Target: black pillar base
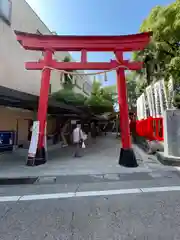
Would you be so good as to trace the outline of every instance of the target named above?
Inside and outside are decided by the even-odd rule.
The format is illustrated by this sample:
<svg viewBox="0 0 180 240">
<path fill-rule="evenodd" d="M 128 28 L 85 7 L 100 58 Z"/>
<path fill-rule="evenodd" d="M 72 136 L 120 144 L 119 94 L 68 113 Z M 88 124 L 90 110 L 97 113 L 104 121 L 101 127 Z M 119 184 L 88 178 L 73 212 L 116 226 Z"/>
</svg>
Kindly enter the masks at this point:
<svg viewBox="0 0 180 240">
<path fill-rule="evenodd" d="M 120 153 L 119 161 L 119 165 L 126 167 L 131 167 L 131 168 L 135 167 L 139 167 L 138 166 L 135 154 L 134 153 L 133 149 L 125 149 L 121 148 Z"/>
<path fill-rule="evenodd" d="M 34 166 L 35 159 L 32 157 L 28 157 L 26 164 L 28 166 Z"/>
<path fill-rule="evenodd" d="M 47 153 L 44 147 L 40 148 L 42 149 L 37 149 L 36 155 L 35 158 L 29 157 L 28 158 L 27 162 L 27 166 L 36 166 L 41 165 L 46 163 L 47 159 Z"/>
</svg>

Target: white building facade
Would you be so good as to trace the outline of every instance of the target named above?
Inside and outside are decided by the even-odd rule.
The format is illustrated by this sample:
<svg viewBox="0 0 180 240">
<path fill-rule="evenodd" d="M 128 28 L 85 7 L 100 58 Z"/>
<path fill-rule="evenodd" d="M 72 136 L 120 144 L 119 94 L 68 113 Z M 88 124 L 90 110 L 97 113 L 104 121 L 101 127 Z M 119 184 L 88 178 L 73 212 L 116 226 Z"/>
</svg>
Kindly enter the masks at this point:
<svg viewBox="0 0 180 240">
<path fill-rule="evenodd" d="M 16 40 L 16 35 L 15 37 L 14 30 L 32 33 L 48 34 L 52 34 L 52 33 L 36 14 L 25 0 L 1 0 L 0 3 L 0 53 L 0 85 L 25 92 L 30 94 L 39 95 L 41 71 L 26 71 L 24 63 L 27 61 L 35 61 L 39 60 L 42 56 L 41 52 L 28 51 L 24 50 Z M 82 79 L 80 76 L 77 81 L 77 86 L 75 87 L 75 91 L 80 92 L 86 95 L 89 95 L 91 91 L 91 82 L 87 79 Z M 51 89 L 53 92 L 57 91 L 62 88 L 60 77 L 60 73 L 57 71 L 52 71 L 51 78 Z M 63 61 L 66 56 L 70 56 L 68 52 L 59 52 L 61 53 L 56 53 L 54 57 L 59 61 Z"/>
<path fill-rule="evenodd" d="M 0 0 L 0 86 L 1 86 L 38 96 L 40 91 L 41 71 L 27 71 L 25 68 L 25 62 L 30 61 L 38 61 L 42 56 L 42 52 L 28 51 L 23 49 L 21 45 L 17 42 L 14 30 L 32 33 L 47 34 L 53 34 L 32 9 L 25 0 Z M 12 111 L 6 107 L 0 106 L 0 115 L 1 119 L 0 124 L 0 131 L 5 130 L 15 130 L 17 123 L 15 120 L 19 119 L 21 128 L 19 139 L 24 139 L 27 135 L 27 131 L 23 130 L 28 128 L 29 122 L 33 117 L 34 113 L 17 109 Z M 74 80 L 76 84 L 74 90 L 79 93 L 89 96 L 91 92 L 92 83 L 86 78 L 77 77 Z M 61 74 L 57 71 L 52 71 L 51 76 L 51 93 L 58 91 L 62 88 L 62 83 L 60 78 Z M 71 57 L 68 52 L 60 52 L 55 54 L 54 58 L 59 61 L 62 61 L 67 56 Z"/>
</svg>

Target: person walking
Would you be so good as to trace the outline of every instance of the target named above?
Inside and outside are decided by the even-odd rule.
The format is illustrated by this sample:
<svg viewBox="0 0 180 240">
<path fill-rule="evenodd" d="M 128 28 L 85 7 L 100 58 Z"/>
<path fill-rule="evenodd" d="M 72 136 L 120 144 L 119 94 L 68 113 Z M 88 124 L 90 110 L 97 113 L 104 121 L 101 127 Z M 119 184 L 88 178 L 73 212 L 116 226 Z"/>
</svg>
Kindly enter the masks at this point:
<svg viewBox="0 0 180 240">
<path fill-rule="evenodd" d="M 130 127 L 130 131 L 132 138 L 133 142 L 136 143 L 137 142 L 136 133 L 136 119 L 135 114 L 131 113 L 129 115 L 130 122 L 129 123 Z"/>
<path fill-rule="evenodd" d="M 75 150 L 74 157 L 82 157 L 81 155 L 81 151 L 82 145 L 84 141 L 83 138 L 84 140 L 84 136 L 81 128 L 81 124 L 78 123 L 76 126 L 76 127 L 73 131 L 73 142 L 75 145 Z"/>
</svg>

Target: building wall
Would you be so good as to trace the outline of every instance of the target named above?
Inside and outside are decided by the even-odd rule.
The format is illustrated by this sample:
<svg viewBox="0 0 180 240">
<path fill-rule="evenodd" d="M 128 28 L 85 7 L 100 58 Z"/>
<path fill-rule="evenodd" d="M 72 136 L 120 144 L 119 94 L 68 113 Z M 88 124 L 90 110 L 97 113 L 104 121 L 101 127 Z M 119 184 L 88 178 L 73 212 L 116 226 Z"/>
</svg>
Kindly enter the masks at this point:
<svg viewBox="0 0 180 240">
<path fill-rule="evenodd" d="M 12 4 L 11 25 L 9 25 L 4 21 L 0 18 L 0 57 L 0 85 L 32 94 L 39 95 L 41 72 L 39 71 L 29 71 L 25 70 L 25 61 L 35 61 L 39 60 L 42 56 L 41 52 L 29 51 L 24 50 L 21 46 L 16 40 L 16 37 L 13 30 L 17 30 L 32 33 L 48 34 L 52 34 L 51 32 L 31 8 L 25 0 L 17 0 L 19 1 L 12 0 Z M 56 71 L 52 71 L 51 76 L 51 91 L 54 92 L 60 90 L 62 87 L 60 80 L 60 72 Z M 69 52 L 59 52 L 54 54 L 54 58 L 58 60 L 58 61 L 62 61 L 66 56 L 70 56 Z M 83 88 L 82 89 L 81 93 L 88 95 L 84 93 Z M 83 82 L 80 79 L 79 82 Z"/>
<path fill-rule="evenodd" d="M 0 107 L 1 116 L 0 121 L 0 131 L 13 131 L 18 132 L 17 140 L 17 144 L 28 143 L 29 125 L 34 119 L 34 112 L 26 110 L 16 108 L 12 108 L 1 106 Z M 54 133 L 56 125 L 55 119 L 51 118 L 47 120 L 47 134 L 50 135 Z"/>
<path fill-rule="evenodd" d="M 76 76 L 74 77 L 75 89 L 74 87 L 75 92 L 84 94 L 84 95 L 88 97 L 89 96 L 90 96 L 92 89 L 92 82 L 90 80 L 89 76 L 84 75 L 84 76 L 82 75 L 78 75 L 80 76 Z M 82 71 L 78 71 L 81 73 L 82 73 Z"/>
<path fill-rule="evenodd" d="M 35 114 L 31 111 L 24 110 L 13 108 L 11 108 L 0 106 L 1 117 L 0 124 L 0 131 L 13 131 L 17 132 L 18 130 L 18 143 L 21 143 L 25 141 L 28 141 L 28 129 L 29 121 L 32 120 L 33 120 L 33 114 Z"/>
<path fill-rule="evenodd" d="M 89 76 L 75 75 L 73 77 L 74 88 L 74 92 L 83 94 L 85 96 L 90 96 L 92 89 L 92 82 L 90 80 Z M 52 81 L 51 84 L 51 93 L 57 92 L 57 91 L 62 89 L 62 83 L 63 79 L 62 74 L 61 72 L 59 78 L 57 81 Z M 82 72 L 83 71 L 79 71 L 81 74 Z M 73 58 L 72 61 L 74 61 Z M 77 72 L 78 74 L 78 70 Z"/>
<path fill-rule="evenodd" d="M 27 51 L 22 48 L 20 44 L 16 41 L 16 37 L 13 30 L 17 30 L 32 33 L 37 33 L 37 31 L 43 34 L 51 34 L 50 30 L 46 26 L 40 19 L 26 2 L 25 0 L 20 0 L 16 1 L 12 0 L 12 9 L 11 24 L 10 26 L 0 18 L 0 55 L 0 85 L 32 94 L 39 95 L 40 83 L 40 71 L 29 71 L 25 70 L 24 62 L 29 61 L 37 61 L 42 56 L 41 52 Z M 53 71 L 51 75 L 51 82 L 59 81 L 60 73 Z M 65 56 L 70 55 L 66 52 L 62 52 L 55 55 L 56 59 L 60 60 L 64 59 Z"/>
</svg>

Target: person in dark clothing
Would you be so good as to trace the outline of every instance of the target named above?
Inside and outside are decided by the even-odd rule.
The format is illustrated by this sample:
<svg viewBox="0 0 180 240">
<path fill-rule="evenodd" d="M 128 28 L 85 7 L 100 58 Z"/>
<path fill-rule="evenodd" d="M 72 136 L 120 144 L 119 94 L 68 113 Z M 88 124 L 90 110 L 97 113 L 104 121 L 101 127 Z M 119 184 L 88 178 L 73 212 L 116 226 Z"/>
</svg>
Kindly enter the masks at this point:
<svg viewBox="0 0 180 240">
<path fill-rule="evenodd" d="M 134 113 L 130 113 L 129 115 L 130 123 L 129 122 L 130 127 L 130 131 L 132 138 L 133 142 L 136 142 L 136 121 L 135 114 Z"/>
<path fill-rule="evenodd" d="M 96 127 L 94 122 L 92 122 L 91 125 L 91 137 L 93 142 L 95 142 L 96 138 L 97 134 L 96 136 Z"/>
</svg>

